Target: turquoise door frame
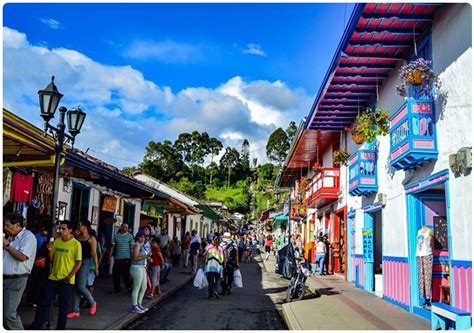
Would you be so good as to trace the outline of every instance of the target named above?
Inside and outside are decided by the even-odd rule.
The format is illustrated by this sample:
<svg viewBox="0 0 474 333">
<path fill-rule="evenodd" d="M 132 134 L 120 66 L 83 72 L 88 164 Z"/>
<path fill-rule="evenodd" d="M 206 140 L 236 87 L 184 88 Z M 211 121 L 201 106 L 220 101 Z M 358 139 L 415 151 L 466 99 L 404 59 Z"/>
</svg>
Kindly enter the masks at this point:
<svg viewBox="0 0 474 333">
<path fill-rule="evenodd" d="M 374 263 L 372 262 L 368 263 L 364 262 L 364 289 L 370 292 L 374 292 Z M 370 213 L 364 213 L 364 229 L 374 229 L 374 216 Z M 374 248 L 375 247 L 372 247 L 372 253 Z M 373 257 L 373 252 L 372 254 L 372 259 Z"/>
<path fill-rule="evenodd" d="M 428 195 L 420 196 L 420 193 L 430 189 L 440 184 L 438 181 L 428 186 L 424 187 L 420 187 L 420 189 L 406 194 L 407 210 L 408 251 L 409 276 L 410 282 L 410 303 L 409 305 L 410 311 L 431 321 L 431 312 L 424 309 L 420 306 L 418 274 L 416 255 L 416 238 L 419 228 L 418 224 L 424 220 L 424 208 L 422 204 L 422 199 L 429 197 Z M 448 229 L 448 241 L 449 261 L 450 271 L 452 271 L 451 263 L 452 257 L 452 239 L 451 232 L 450 209 L 449 182 L 449 178 L 448 177 L 440 183 L 444 183 L 446 208 L 446 214 Z M 450 292 L 450 296 L 451 304 L 455 304 L 455 291 L 452 285 Z M 447 169 L 427 178 L 432 179 L 444 174 L 448 175 Z M 417 184 L 422 184 L 428 181 L 424 179 L 412 184 L 406 185 L 405 189 L 412 187 Z"/>
<path fill-rule="evenodd" d="M 353 257 L 352 259 L 353 251 L 353 246 L 355 245 L 352 240 L 354 229 L 355 216 L 348 216 L 347 219 L 347 232 L 346 230 L 347 238 L 347 262 L 347 279 L 352 282 L 354 281 L 353 272 Z"/>
</svg>

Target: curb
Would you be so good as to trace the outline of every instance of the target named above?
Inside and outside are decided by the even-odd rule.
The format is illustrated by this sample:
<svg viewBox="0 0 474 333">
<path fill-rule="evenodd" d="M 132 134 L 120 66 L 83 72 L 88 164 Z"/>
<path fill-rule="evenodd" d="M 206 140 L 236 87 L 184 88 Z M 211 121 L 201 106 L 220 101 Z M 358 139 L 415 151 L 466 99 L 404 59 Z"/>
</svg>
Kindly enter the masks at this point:
<svg viewBox="0 0 474 333">
<path fill-rule="evenodd" d="M 302 330 L 302 327 L 300 326 L 298 321 L 291 307 L 291 303 L 286 303 L 282 305 L 282 316 L 289 330 Z"/>
<path fill-rule="evenodd" d="M 169 290 L 163 293 L 159 298 L 151 300 L 144 302 L 144 305 L 149 308 L 156 305 L 175 293 L 180 289 L 194 279 L 194 275 L 190 275 L 184 279 L 179 283 L 175 286 Z M 128 313 L 121 319 L 106 327 L 100 330 L 121 330 L 134 321 L 146 314 L 146 313 Z"/>
</svg>

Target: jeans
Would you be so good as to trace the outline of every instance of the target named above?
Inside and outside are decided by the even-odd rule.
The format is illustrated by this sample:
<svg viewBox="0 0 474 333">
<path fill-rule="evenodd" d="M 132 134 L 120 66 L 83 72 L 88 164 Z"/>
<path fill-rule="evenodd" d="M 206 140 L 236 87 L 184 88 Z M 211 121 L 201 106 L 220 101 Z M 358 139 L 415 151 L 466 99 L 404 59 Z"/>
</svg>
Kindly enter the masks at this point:
<svg viewBox="0 0 474 333">
<path fill-rule="evenodd" d="M 133 282 L 133 287 L 131 295 L 131 299 L 132 305 L 142 304 L 142 301 L 146 291 L 147 287 L 147 276 L 145 266 L 131 265 L 130 272 Z"/>
<path fill-rule="evenodd" d="M 225 266 L 223 276 L 222 283 L 222 292 L 225 294 L 227 291 L 229 294 L 232 287 L 234 272 L 234 266 L 232 265 L 226 265 L 226 268 Z"/>
<path fill-rule="evenodd" d="M 131 289 L 132 283 L 130 280 L 130 259 L 115 259 L 114 262 L 112 275 L 113 273 L 113 288 L 115 292 L 120 292 L 121 288 L 120 283 L 121 278 L 122 278 L 125 284 L 127 289 Z"/>
<path fill-rule="evenodd" d="M 324 258 L 325 258 L 324 254 L 317 254 L 316 256 L 315 263 L 313 267 L 313 272 L 311 273 L 315 274 L 316 272 L 316 264 L 320 265 L 319 266 L 321 276 L 322 275 L 324 271 Z"/>
<path fill-rule="evenodd" d="M 79 270 L 76 274 L 75 279 L 75 285 L 73 291 L 73 301 L 72 312 L 80 312 L 80 299 L 81 293 L 84 297 L 91 306 L 95 303 L 95 301 L 90 292 L 86 286 L 87 284 L 88 276 L 90 269 L 90 259 L 84 259 Z"/>
<path fill-rule="evenodd" d="M 160 280 L 166 280 L 171 270 L 171 264 L 165 262 L 163 266 L 163 269 L 160 274 Z"/>
<path fill-rule="evenodd" d="M 208 287 L 208 293 L 210 297 L 211 295 L 212 297 L 213 293 L 218 293 L 218 289 L 220 278 L 220 273 L 214 272 L 209 272 L 207 273 Z"/>
<path fill-rule="evenodd" d="M 189 260 L 190 251 L 189 247 L 188 249 L 184 249 L 183 251 L 184 261 L 184 267 L 187 268 Z"/>
<path fill-rule="evenodd" d="M 69 298 L 72 293 L 73 287 L 70 283 L 66 283 L 62 281 L 58 281 L 48 280 L 42 304 L 38 307 L 36 312 L 34 321 L 32 325 L 32 329 L 37 330 L 41 329 L 48 318 L 49 310 L 57 293 L 59 297 L 58 312 L 58 317 L 56 330 L 65 330 L 66 326 L 67 316 L 67 311 L 69 304 Z"/>
<path fill-rule="evenodd" d="M 26 287 L 28 277 L 23 277 L 21 278 L 7 279 L 3 279 L 3 323 L 4 327 L 8 330 L 24 330 L 21 319 L 17 312 L 17 309 L 19 305 L 24 291 Z"/>
</svg>

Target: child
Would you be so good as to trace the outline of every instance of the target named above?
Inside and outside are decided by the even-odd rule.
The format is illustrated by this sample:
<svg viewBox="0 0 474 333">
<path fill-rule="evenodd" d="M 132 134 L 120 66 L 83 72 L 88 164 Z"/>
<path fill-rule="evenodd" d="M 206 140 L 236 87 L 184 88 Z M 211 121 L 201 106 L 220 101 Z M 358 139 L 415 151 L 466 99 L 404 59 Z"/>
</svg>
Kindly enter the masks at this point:
<svg viewBox="0 0 474 333">
<path fill-rule="evenodd" d="M 155 236 L 151 238 L 152 255 L 150 259 L 152 287 L 151 294 L 145 295 L 149 298 L 153 298 L 161 294 L 160 281 L 160 271 L 163 269 L 164 259 L 161 252 L 159 240 Z"/>
</svg>

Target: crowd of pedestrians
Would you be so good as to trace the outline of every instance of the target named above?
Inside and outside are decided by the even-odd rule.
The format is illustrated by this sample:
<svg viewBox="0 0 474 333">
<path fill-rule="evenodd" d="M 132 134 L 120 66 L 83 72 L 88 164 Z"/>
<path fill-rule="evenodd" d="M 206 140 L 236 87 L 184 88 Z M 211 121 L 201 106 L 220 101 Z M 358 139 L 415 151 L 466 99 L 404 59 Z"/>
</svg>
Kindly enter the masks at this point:
<svg viewBox="0 0 474 333">
<path fill-rule="evenodd" d="M 151 299 L 159 297 L 162 292 L 161 285 L 169 281 L 168 277 L 172 267 L 183 267 L 193 274 L 197 271 L 199 254 L 204 255 L 200 238 L 196 230 L 186 234 L 181 241 L 177 236 L 170 239 L 166 231 L 159 233 L 152 224 L 140 229 L 135 236 L 130 233 L 127 223 L 121 223 L 119 230 L 112 236 L 108 250 L 104 238 L 98 237 L 89 220 L 83 220 L 76 226 L 70 221 L 60 221 L 53 238 L 48 239 L 48 230 L 41 225 L 35 234 L 26 228 L 24 218 L 17 213 L 8 213 L 3 216 L 4 226 L 3 249 L 3 324 L 6 329 L 17 330 L 24 329 L 18 310 L 22 298 L 35 309 L 34 319 L 29 328 L 38 330 L 50 327 L 50 312 L 54 303 L 58 309 L 56 329 L 66 329 L 66 322 L 84 316 L 82 309 L 87 308 L 87 316 L 94 316 L 100 309 L 101 300 L 94 297 L 94 284 L 99 271 L 108 275 L 108 267 L 103 264 L 112 265 L 112 274 L 110 295 L 116 295 L 124 292 L 130 295 L 130 312 L 141 313 L 147 310 L 143 305 L 144 296 Z M 234 267 L 238 267 L 237 262 L 228 261 L 220 274 Z M 233 282 L 228 278 L 225 282 L 229 285 Z"/>
</svg>

